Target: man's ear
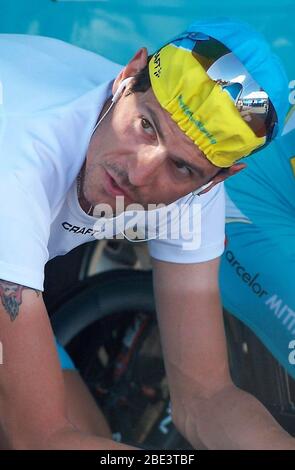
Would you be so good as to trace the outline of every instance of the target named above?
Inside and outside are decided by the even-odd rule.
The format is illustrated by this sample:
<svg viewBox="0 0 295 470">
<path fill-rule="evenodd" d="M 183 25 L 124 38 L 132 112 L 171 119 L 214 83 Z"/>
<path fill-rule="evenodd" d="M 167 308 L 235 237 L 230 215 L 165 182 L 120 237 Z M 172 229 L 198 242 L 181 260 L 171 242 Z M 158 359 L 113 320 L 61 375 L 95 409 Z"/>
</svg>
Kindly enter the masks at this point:
<svg viewBox="0 0 295 470">
<path fill-rule="evenodd" d="M 132 77 L 135 75 L 146 66 L 147 62 L 148 55 L 147 50 L 144 46 L 137 51 L 132 59 L 128 63 L 121 71 L 115 80 L 113 84 L 112 91 L 113 95 L 115 94 L 120 84 L 125 78 Z"/>
<path fill-rule="evenodd" d="M 199 195 L 204 194 L 209 191 L 217 184 L 238 173 L 242 170 L 248 166 L 244 163 L 237 163 L 228 168 L 221 168 L 220 170 L 212 179 L 210 186 L 203 190 L 198 193 Z"/>
</svg>

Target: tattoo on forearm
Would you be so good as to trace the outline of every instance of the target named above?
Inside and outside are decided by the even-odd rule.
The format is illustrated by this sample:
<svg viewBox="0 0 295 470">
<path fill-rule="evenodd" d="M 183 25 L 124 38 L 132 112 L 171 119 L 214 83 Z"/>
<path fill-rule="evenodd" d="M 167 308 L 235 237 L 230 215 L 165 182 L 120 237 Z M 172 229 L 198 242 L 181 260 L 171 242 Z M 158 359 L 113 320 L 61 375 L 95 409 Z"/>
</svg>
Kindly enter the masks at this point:
<svg viewBox="0 0 295 470">
<path fill-rule="evenodd" d="M 30 289 L 35 291 L 39 298 L 40 292 L 41 291 L 7 281 L 0 280 L 0 295 L 2 303 L 6 311 L 10 317 L 11 321 L 15 320 L 19 313 L 19 309 L 22 302 L 22 293 L 24 289 Z"/>
</svg>

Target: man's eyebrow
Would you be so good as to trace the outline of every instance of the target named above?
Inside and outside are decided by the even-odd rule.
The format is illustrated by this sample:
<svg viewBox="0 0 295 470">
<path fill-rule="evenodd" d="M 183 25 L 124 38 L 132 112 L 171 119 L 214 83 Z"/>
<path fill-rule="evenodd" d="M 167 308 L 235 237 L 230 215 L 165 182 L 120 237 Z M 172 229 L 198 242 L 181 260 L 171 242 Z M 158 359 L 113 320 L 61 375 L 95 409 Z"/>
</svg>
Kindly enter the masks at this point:
<svg viewBox="0 0 295 470">
<path fill-rule="evenodd" d="M 205 178 L 206 174 L 204 170 L 199 166 L 193 164 L 184 160 L 184 159 L 179 157 L 175 155 L 170 154 L 169 157 L 173 160 L 186 166 L 198 174 L 201 178 Z M 157 131 L 161 139 L 165 142 L 165 138 L 161 128 L 160 122 L 157 115 L 156 114 L 152 108 L 150 108 L 146 103 L 145 106 L 147 110 L 151 116 L 155 125 Z"/>
</svg>

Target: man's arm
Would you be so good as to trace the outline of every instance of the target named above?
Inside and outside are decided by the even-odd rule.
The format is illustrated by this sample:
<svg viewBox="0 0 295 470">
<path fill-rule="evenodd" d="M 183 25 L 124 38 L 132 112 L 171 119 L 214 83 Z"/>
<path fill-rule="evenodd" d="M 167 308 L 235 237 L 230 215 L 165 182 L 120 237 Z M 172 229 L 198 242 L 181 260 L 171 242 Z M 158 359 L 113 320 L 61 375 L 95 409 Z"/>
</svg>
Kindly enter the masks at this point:
<svg viewBox="0 0 295 470">
<path fill-rule="evenodd" d="M 153 260 L 154 274 L 154 286 L 165 364 L 170 388 L 173 419 L 178 429 L 194 447 L 198 448 L 200 440 L 209 449 L 295 449 L 295 440 L 285 432 L 258 400 L 234 386 L 230 377 L 222 312 L 219 295 L 218 280 L 219 258 L 211 261 L 197 264 L 176 264 Z"/>
<path fill-rule="evenodd" d="M 45 306 L 40 292 L 6 281 L 0 280 L 0 339 L 3 349 L 3 362 L 0 366 L 0 440 L 1 446 L 7 449 L 131 449 L 131 447 L 103 438 L 83 434 L 70 423 L 66 414 L 66 404 L 63 378 L 57 355 L 52 331 Z"/>
</svg>

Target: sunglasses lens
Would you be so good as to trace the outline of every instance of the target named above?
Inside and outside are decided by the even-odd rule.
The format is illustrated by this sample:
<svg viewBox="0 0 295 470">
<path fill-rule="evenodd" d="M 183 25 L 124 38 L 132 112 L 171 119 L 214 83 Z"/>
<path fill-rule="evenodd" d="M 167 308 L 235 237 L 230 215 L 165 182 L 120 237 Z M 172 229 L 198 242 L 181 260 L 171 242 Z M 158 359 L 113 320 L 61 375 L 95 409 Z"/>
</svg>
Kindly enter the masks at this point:
<svg viewBox="0 0 295 470">
<path fill-rule="evenodd" d="M 213 38 L 200 38 L 196 42 L 191 54 L 202 66 L 211 79 L 217 82 L 229 95 L 234 102 L 237 109 L 244 120 L 253 131 L 257 137 L 266 137 L 266 142 L 272 138 L 278 119 L 276 112 L 267 93 L 260 87 L 237 57 L 225 46 L 221 43 Z"/>
</svg>

